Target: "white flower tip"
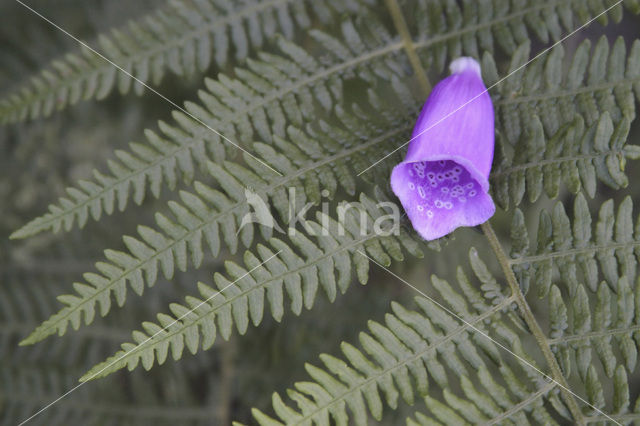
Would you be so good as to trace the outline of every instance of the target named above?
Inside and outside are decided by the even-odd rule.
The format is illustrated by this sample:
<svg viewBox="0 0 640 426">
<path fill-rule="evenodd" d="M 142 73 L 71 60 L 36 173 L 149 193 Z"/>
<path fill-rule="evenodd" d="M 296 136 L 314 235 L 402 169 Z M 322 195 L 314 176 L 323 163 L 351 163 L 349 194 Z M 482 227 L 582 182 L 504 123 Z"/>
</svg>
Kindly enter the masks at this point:
<svg viewBox="0 0 640 426">
<path fill-rule="evenodd" d="M 449 67 L 452 74 L 458 74 L 468 70 L 474 71 L 481 78 L 481 68 L 479 63 L 474 59 L 470 57 L 460 57 L 451 62 L 450 67 Z"/>
</svg>

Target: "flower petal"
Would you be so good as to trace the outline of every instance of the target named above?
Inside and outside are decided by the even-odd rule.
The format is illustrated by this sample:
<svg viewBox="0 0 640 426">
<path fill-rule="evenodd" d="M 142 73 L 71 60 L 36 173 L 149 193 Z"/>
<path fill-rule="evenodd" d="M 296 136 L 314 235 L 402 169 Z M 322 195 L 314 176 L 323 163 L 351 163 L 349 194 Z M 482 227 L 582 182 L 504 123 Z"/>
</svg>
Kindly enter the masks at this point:
<svg viewBox="0 0 640 426">
<path fill-rule="evenodd" d="M 405 160 L 394 168 L 391 178 L 392 189 L 401 202 L 414 227 L 425 239 L 430 240 L 444 236 L 460 226 L 475 226 L 488 220 L 495 213 L 495 205 L 488 194 L 489 186 L 488 179 L 494 154 L 494 115 L 492 103 L 481 78 L 479 64 L 471 58 L 460 58 L 452 62 L 450 67 L 453 74 L 436 85 L 426 102 L 417 121 Z"/>
<path fill-rule="evenodd" d="M 446 235 L 461 226 L 474 226 L 482 223 L 489 219 L 495 212 L 495 207 L 491 198 L 482 188 L 479 182 L 473 178 L 466 168 L 451 160 L 442 160 L 430 162 L 401 163 L 392 171 L 391 184 L 394 192 L 400 200 L 415 230 L 426 240 L 432 240 Z"/>
<path fill-rule="evenodd" d="M 494 131 L 494 114 L 492 102 L 479 73 L 479 65 L 472 58 L 460 58 L 451 63 L 451 68 L 456 72 L 436 85 L 424 106 L 414 128 L 406 157 L 405 162 L 432 160 L 457 157 L 458 161 L 463 162 L 472 174 L 480 180 L 481 175 L 488 179 L 493 157 L 495 136 Z"/>
</svg>

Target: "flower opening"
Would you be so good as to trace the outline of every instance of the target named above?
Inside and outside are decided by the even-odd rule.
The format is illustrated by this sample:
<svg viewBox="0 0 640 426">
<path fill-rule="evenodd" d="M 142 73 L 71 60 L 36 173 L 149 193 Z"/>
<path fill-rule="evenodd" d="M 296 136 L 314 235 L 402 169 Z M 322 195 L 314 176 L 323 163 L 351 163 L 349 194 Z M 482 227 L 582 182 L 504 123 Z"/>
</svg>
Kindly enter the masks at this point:
<svg viewBox="0 0 640 426">
<path fill-rule="evenodd" d="M 495 206 L 488 192 L 489 184 L 488 180 L 494 151 L 494 115 L 492 102 L 482 81 L 478 62 L 471 58 L 463 57 L 453 61 L 450 66 L 452 74 L 436 85 L 426 102 L 416 123 L 405 159 L 392 170 L 391 181 L 392 189 L 401 202 L 415 230 L 426 240 L 437 239 L 462 226 L 475 226 L 488 220 L 495 213 Z"/>
</svg>

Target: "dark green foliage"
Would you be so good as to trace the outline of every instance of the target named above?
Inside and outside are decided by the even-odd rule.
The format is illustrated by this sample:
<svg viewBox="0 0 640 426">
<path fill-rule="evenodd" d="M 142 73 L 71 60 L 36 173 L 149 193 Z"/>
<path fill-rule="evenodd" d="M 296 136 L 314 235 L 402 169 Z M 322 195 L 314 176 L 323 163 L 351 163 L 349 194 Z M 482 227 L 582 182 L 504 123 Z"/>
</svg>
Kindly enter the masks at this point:
<svg viewBox="0 0 640 426">
<path fill-rule="evenodd" d="M 616 289 L 619 281 L 624 277 L 627 283 L 635 282 L 637 266 L 636 256 L 640 253 L 637 248 L 640 244 L 640 220 L 634 228 L 634 220 L 632 216 L 632 201 L 628 196 L 620 205 L 615 215 L 612 199 L 605 202 L 601 205 L 595 227 L 585 198 L 580 192 L 575 200 L 573 208 L 573 220 L 570 220 L 562 203 L 557 203 L 551 214 L 544 211 L 540 214 L 537 232 L 537 240 L 534 244 L 530 243 L 522 218 L 522 212 L 516 211 L 511 232 L 515 239 L 511 263 L 518 274 L 520 283 L 526 289 L 532 286 L 539 297 L 546 297 L 554 280 L 554 269 L 560 274 L 560 280 L 570 295 L 575 295 L 578 287 L 584 285 L 592 292 L 598 291 L 600 280 L 605 280 L 611 289 Z"/>
<path fill-rule="evenodd" d="M 367 329 L 359 334 L 359 347 L 343 341 L 339 355 L 321 354 L 319 365 L 305 364 L 309 379 L 273 396 L 271 413 L 262 405 L 251 412 L 258 424 L 366 424 L 373 420 L 396 423 L 388 407 L 409 424 L 552 424 L 618 421 L 626 423 L 640 419 L 637 390 L 640 331 L 640 220 L 633 217 L 634 161 L 640 158 L 635 119 L 640 92 L 640 41 L 616 36 L 619 23 L 636 22 L 640 1 L 627 0 L 603 15 L 589 28 L 599 36 L 573 38 L 538 57 L 541 51 L 617 2 L 610 0 L 422 0 L 418 1 L 256 0 L 175 0 L 118 30 L 98 36 L 99 51 L 145 83 L 160 84 L 168 71 L 185 82 L 209 70 L 196 97 L 152 129 L 136 122 L 144 140 L 123 146 L 130 137 L 109 132 L 114 154 L 102 164 L 108 171 L 76 172 L 59 179 L 68 189 L 46 213 L 21 226 L 0 249 L 2 265 L 38 263 L 54 233 L 64 229 L 63 244 L 102 233 L 76 268 L 63 276 L 64 287 L 50 275 L 25 280 L 8 273 L 0 291 L 0 378 L 17 392 L 0 402 L 1 420 L 24 419 L 80 380 L 95 392 L 55 409 L 57 422 L 131 423 L 184 421 L 196 424 L 209 419 L 201 409 L 234 380 L 207 357 L 263 330 L 284 333 L 293 322 L 339 304 L 356 280 L 377 294 L 398 296 L 386 314 L 372 307 Z M 450 60 L 464 54 L 478 58 L 495 107 L 497 144 L 490 191 L 500 210 L 484 233 L 491 245 L 485 244 L 469 229 L 435 243 L 417 242 L 404 217 L 396 235 L 379 235 L 372 224 L 399 207 L 389 192 L 389 171 L 400 159 L 429 84 L 441 77 Z M 65 55 L 0 103 L 0 123 L 12 123 L 49 115 L 81 100 L 103 99 L 116 89 L 144 94 L 143 86 L 87 51 Z M 11 195 L 4 232 L 26 216 L 10 177 L 0 181 L 0 193 Z M 23 142 L 33 152 L 44 152 L 13 123 L 0 146 L 10 153 Z M 251 197 L 260 197 L 277 226 L 244 222 L 254 209 Z M 41 197 L 54 193 L 3 158 L 2 164 Z M 129 392 L 164 374 L 156 386 L 163 391 L 147 399 L 128 398 Z M 54 334 L 61 336 L 41 344 L 52 357 L 27 359 L 41 346 L 29 346 Z M 286 356 L 300 366 L 321 345 Z M 510 256 L 492 236 L 494 225 L 500 240 L 511 233 Z M 349 311 L 331 313 L 356 330 Z M 348 211 L 343 224 L 339 209 L 356 203 L 360 210 Z M 103 151 L 90 160 L 91 168 L 100 167 Z M 258 357 L 268 358 L 279 348 L 266 347 Z M 290 225 L 298 213 L 312 220 Z M 252 354 L 234 354 L 247 365 Z M 75 117 L 71 107 L 56 117 Z M 422 292 L 410 308 L 409 294 Z M 169 398 L 170 392 L 185 393 L 184 398 Z M 236 417 L 248 422 L 248 409 Z M 78 258 L 72 250 L 61 259 Z M 105 258 L 92 265 L 98 251 Z M 392 280 L 392 290 L 378 288 Z M 221 415 L 227 423 L 235 412 Z"/>
<path fill-rule="evenodd" d="M 146 370 L 150 369 L 154 363 L 163 364 L 167 358 L 169 349 L 174 360 L 181 359 L 185 347 L 194 355 L 201 347 L 206 350 L 214 344 L 218 330 L 224 339 L 229 340 L 234 324 L 240 334 L 245 334 L 249 323 L 258 326 L 262 321 L 266 304 L 277 322 L 281 321 L 285 308 L 285 293 L 290 303 L 290 310 L 298 316 L 303 308 L 312 309 L 320 287 L 331 302 L 335 301 L 338 289 L 343 294 L 352 281 L 351 270 L 355 271 L 359 281 L 364 284 L 368 281 L 369 259 L 361 253 L 366 252 L 377 262 L 389 265 L 392 258 L 397 261 L 403 261 L 402 247 L 415 256 L 423 257 L 415 242 L 403 232 L 397 237 L 375 235 L 371 225 L 385 212 L 378 210 L 368 198 L 361 196 L 362 206 L 367 206 L 369 234 L 361 235 L 359 218 L 351 209 L 347 214 L 354 215 L 343 235 L 338 237 L 339 222 L 318 212 L 318 222 L 306 221 L 315 236 L 308 238 L 298 231 L 289 235 L 292 246 L 277 238 L 272 238 L 267 246 L 258 243 L 255 253 L 247 251 L 244 255 L 244 267 L 230 261 L 225 264 L 226 275 L 215 273 L 214 280 L 217 290 L 202 282 L 198 283 L 199 297 L 187 296 L 185 305 L 175 303 L 170 306 L 172 315 L 158 314 L 158 323 L 144 322 L 142 331 L 134 331 L 133 336 L 135 343 L 122 344 L 122 350 L 87 372 L 81 380 L 88 380 L 107 375 L 126 366 L 132 371 L 140 362 Z M 328 225 L 329 233 L 323 234 L 324 224 Z"/>
<path fill-rule="evenodd" d="M 321 2 L 284 0 L 270 1 L 247 0 L 239 2 L 230 0 L 172 0 L 163 8 L 143 18 L 132 21 L 122 28 L 112 30 L 110 34 L 98 37 L 95 49 L 103 58 L 84 46 L 80 53 L 66 55 L 53 61 L 50 66 L 39 75 L 34 77 L 19 90 L 0 101 L 0 124 L 49 115 L 81 100 L 104 99 L 115 89 L 124 95 L 132 89 L 140 95 L 145 89 L 144 84 L 158 85 L 168 70 L 177 76 L 186 77 L 207 70 L 214 61 L 219 68 L 227 64 L 231 56 L 237 61 L 244 60 L 251 50 L 259 48 L 278 33 L 292 39 L 297 30 L 309 27 L 315 18 L 327 24 L 333 12 L 353 12 L 359 9 L 357 1 L 325 1 Z M 118 70 L 113 63 L 125 71 Z"/>
<path fill-rule="evenodd" d="M 273 407 L 279 422 L 255 409 L 254 418 L 262 425 L 315 423 L 328 425 L 330 417 L 336 424 L 346 424 L 350 417 L 355 424 L 367 424 L 368 415 L 382 420 L 384 403 L 394 410 L 401 399 L 412 406 L 424 394 L 426 405 L 433 417 L 443 423 L 485 422 L 509 419 L 519 425 L 533 420 L 544 424 L 554 417 L 542 403 L 543 398 L 549 398 L 560 404 L 553 386 L 542 380 L 536 371 L 513 360 L 509 354 L 485 336 L 490 336 L 501 344 L 503 339 L 507 340 L 510 349 L 525 359 L 532 359 L 523 349 L 519 336 L 522 332 L 518 320 L 510 313 L 514 298 L 503 295 L 500 286 L 487 271 L 476 250 L 472 248 L 470 257 L 479 282 L 471 282 L 460 267 L 457 272 L 457 287 L 433 275 L 431 280 L 440 302 L 420 296 L 416 298 L 417 311 L 407 309 L 397 303 L 391 303 L 392 311 L 385 316 L 384 325 L 371 320 L 366 331 L 359 335 L 361 349 L 343 341 L 341 359 L 324 353 L 320 356 L 323 366 L 305 365 L 312 381 L 296 383 L 287 393 L 297 407 L 285 403 L 279 394 L 273 394 Z M 416 417 L 420 425 L 425 416 L 420 414 Z"/>
<path fill-rule="evenodd" d="M 251 146 L 251 141 L 258 139 L 264 143 L 271 144 L 286 138 L 290 127 L 302 128 L 309 123 L 316 123 L 319 111 L 313 109 L 314 104 L 329 112 L 335 109 L 343 91 L 340 73 L 356 72 L 372 84 L 381 76 L 386 80 L 405 75 L 400 66 L 391 62 L 385 63 L 360 51 L 363 47 L 359 38 L 354 40 L 355 29 L 349 20 L 343 24 L 344 33 L 351 35 L 350 44 L 346 46 L 327 34 L 312 32 L 331 56 L 331 63 L 323 65 L 301 48 L 281 39 L 278 44 L 283 55 L 261 54 L 260 59 L 248 61 L 249 69 L 237 69 L 235 80 L 221 74 L 217 80 L 205 79 L 206 90 L 200 90 L 201 104 L 189 102 L 184 105 L 191 117 L 180 111 L 174 111 L 175 124 L 159 123 L 161 134 L 151 130 L 146 130 L 147 144 L 132 143 L 130 151 L 116 151 L 117 160 L 108 162 L 110 174 L 94 172 L 95 181 L 80 181 L 78 187 L 66 190 L 70 198 L 62 198 L 58 205 L 51 205 L 49 213 L 31 222 L 13 234 L 13 238 L 23 238 L 45 230 L 70 229 L 76 221 L 82 227 L 90 217 L 99 220 L 103 211 L 111 215 L 117 203 L 118 210 L 124 210 L 130 197 L 138 204 L 142 203 L 148 187 L 157 198 L 163 185 L 173 189 L 180 178 L 189 184 L 199 169 L 205 169 L 207 157 L 218 163 L 225 161 L 227 149 L 236 153 L 238 144 L 253 152 L 261 148 Z M 390 39 L 389 35 L 379 30 L 374 34 L 369 32 L 368 43 L 373 48 Z M 215 129 L 229 140 L 224 140 L 210 129 Z M 344 111 L 340 108 L 337 113 L 342 116 Z M 370 70 L 376 66 L 376 75 Z"/>
<path fill-rule="evenodd" d="M 582 194 L 578 194 L 573 205 L 573 220 L 570 220 L 562 203 L 557 203 L 551 214 L 544 212 L 540 215 L 536 241 L 529 243 L 520 212 L 515 215 L 512 232 L 515 237 L 512 264 L 523 287 L 534 289 L 534 294 L 547 300 L 549 305 L 549 342 L 567 376 L 576 376 L 583 383 L 589 402 L 608 413 L 621 414 L 637 408 L 630 407 L 628 375 L 636 370 L 638 354 L 637 332 L 639 318 L 637 264 L 640 253 L 640 221 L 633 218 L 633 203 L 629 197 L 625 198 L 614 212 L 614 202 L 610 199 L 602 204 L 596 221 L 592 219 L 588 204 Z M 613 401 L 606 401 L 603 390 L 609 382 L 614 388 Z M 597 358 L 602 368 L 595 368 L 594 362 Z M 590 414 L 601 417 L 595 410 L 590 410 Z"/>
<path fill-rule="evenodd" d="M 627 159 L 637 159 L 640 155 L 639 147 L 626 144 L 630 123 L 636 116 L 635 102 L 640 96 L 640 41 L 635 41 L 627 56 L 623 38 L 618 38 L 609 54 L 609 40 L 602 36 L 592 51 L 588 39 L 580 45 L 571 59 L 568 72 L 562 76 L 563 48 L 559 47 L 498 87 L 500 95 L 496 97 L 502 132 L 498 139 L 501 156 L 492 177 L 497 201 L 504 207 L 520 204 L 526 191 L 530 202 L 536 202 L 544 191 L 550 199 L 558 196 L 562 181 L 571 192 L 576 193 L 583 188 L 590 197 L 594 198 L 598 179 L 614 189 L 628 186 L 628 180 L 624 172 Z M 509 69 L 516 70 L 528 59 L 528 43 L 521 46 L 522 54 L 516 54 Z M 484 64 L 490 63 L 487 57 Z"/>
</svg>

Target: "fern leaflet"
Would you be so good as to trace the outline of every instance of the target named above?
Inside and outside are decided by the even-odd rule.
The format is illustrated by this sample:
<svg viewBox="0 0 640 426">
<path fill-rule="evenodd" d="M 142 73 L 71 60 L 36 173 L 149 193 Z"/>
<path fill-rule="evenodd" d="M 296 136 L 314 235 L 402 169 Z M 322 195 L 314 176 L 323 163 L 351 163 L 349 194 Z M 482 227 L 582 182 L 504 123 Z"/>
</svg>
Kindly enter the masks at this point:
<svg viewBox="0 0 640 426">
<path fill-rule="evenodd" d="M 265 295 L 272 315 L 279 322 L 284 313 L 284 294 L 288 294 L 291 312 L 298 316 L 303 308 L 313 308 L 319 286 L 323 289 L 329 300 L 333 302 L 339 289 L 344 294 L 351 282 L 351 271 L 355 269 L 359 281 L 364 285 L 368 280 L 369 260 L 357 252 L 363 248 L 378 262 L 389 265 L 392 258 L 397 261 L 403 260 L 402 247 L 414 256 L 423 257 L 418 245 L 403 231 L 397 236 L 382 236 L 371 231 L 371 225 L 384 213 L 369 199 L 361 194 L 361 203 L 368 215 L 365 220 L 369 232 L 362 236 L 360 218 L 351 210 L 346 214 L 353 215 L 346 223 L 344 235 L 340 234 L 338 222 L 318 212 L 318 222 L 306 221 L 313 237 L 309 238 L 298 232 L 289 235 L 294 247 L 275 237 L 269 241 L 270 247 L 258 244 L 256 254 L 247 250 L 244 256 L 244 267 L 231 262 L 226 263 L 228 278 L 221 274 L 213 276 L 218 290 L 199 282 L 200 297 L 186 297 L 186 305 L 171 304 L 171 315 L 158 314 L 158 323 L 144 322 L 142 331 L 134 331 L 133 336 L 135 343 L 124 343 L 121 350 L 86 373 L 80 380 L 89 380 L 110 374 L 126 366 L 132 371 L 140 362 L 147 371 L 156 363 L 164 364 L 170 350 L 174 360 L 181 359 L 185 345 L 193 355 L 201 348 L 206 350 L 213 345 L 218 330 L 225 340 L 229 339 L 234 324 L 240 334 L 244 334 L 250 322 L 255 326 L 260 324 L 264 315 Z"/>
</svg>

